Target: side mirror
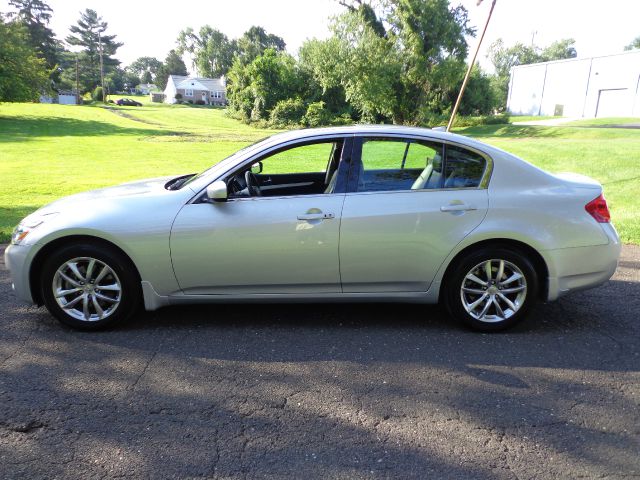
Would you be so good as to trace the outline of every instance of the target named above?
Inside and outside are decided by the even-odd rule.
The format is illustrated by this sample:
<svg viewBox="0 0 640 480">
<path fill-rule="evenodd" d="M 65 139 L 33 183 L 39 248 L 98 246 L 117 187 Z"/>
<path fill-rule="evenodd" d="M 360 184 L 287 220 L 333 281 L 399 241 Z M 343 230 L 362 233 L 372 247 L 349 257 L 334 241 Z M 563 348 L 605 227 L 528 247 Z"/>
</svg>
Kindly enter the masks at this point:
<svg viewBox="0 0 640 480">
<path fill-rule="evenodd" d="M 262 173 L 263 169 L 263 163 L 260 161 L 251 166 L 251 169 L 250 169 L 253 174 L 258 174 Z"/>
<path fill-rule="evenodd" d="M 207 197 L 211 200 L 215 202 L 223 202 L 227 200 L 228 196 L 227 186 L 224 181 L 218 180 L 209 185 L 206 190 Z"/>
</svg>

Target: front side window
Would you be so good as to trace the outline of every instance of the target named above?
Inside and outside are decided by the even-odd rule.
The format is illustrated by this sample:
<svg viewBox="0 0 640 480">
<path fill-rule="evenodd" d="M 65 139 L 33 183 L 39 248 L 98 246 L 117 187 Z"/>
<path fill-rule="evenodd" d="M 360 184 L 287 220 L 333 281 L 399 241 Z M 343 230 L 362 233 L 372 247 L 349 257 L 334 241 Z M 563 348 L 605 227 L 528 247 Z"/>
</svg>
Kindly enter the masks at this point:
<svg viewBox="0 0 640 480">
<path fill-rule="evenodd" d="M 188 97 L 193 97 L 193 89 L 185 89 L 185 96 Z"/>
<path fill-rule="evenodd" d="M 230 196 L 236 198 L 262 196 L 266 197 L 296 195 L 335 193 L 338 179 L 338 170 L 345 141 L 341 138 L 325 141 L 295 146 L 274 152 L 255 160 L 251 166 L 246 166 L 234 173 L 226 180 Z"/>
<path fill-rule="evenodd" d="M 384 191 L 440 188 L 442 171 L 442 145 L 438 143 L 403 139 L 364 139 L 361 156 L 361 168 L 357 188 L 357 192 Z"/>
</svg>

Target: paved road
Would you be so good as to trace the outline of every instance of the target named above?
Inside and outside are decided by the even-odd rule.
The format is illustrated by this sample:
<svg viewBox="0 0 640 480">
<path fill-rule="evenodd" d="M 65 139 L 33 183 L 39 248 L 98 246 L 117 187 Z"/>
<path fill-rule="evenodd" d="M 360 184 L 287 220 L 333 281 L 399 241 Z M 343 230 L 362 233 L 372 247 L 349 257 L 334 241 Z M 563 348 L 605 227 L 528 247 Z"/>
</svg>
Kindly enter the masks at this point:
<svg viewBox="0 0 640 480">
<path fill-rule="evenodd" d="M 474 334 L 449 323 L 438 307 L 395 305 L 317 305 L 172 308 L 141 316 L 117 331 L 81 334 L 61 327 L 42 309 L 20 306 L 11 292 L 6 271 L 0 273 L 0 478 L 324 478 L 640 478 L 640 247 L 625 247 L 618 273 L 608 285 L 537 308 L 529 322 L 506 334 Z"/>
</svg>

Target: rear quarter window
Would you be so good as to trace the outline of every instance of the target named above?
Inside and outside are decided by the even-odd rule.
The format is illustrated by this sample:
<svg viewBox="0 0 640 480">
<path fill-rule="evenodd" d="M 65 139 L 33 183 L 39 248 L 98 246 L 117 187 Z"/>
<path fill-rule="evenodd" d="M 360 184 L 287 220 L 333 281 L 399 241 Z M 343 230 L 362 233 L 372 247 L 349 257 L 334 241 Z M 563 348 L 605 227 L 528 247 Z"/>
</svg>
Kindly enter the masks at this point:
<svg viewBox="0 0 640 480">
<path fill-rule="evenodd" d="M 443 188 L 475 188 L 479 187 L 486 167 L 486 159 L 481 155 L 475 152 L 459 147 L 451 145 L 446 145 L 446 159 L 444 173 L 445 178 Z"/>
</svg>

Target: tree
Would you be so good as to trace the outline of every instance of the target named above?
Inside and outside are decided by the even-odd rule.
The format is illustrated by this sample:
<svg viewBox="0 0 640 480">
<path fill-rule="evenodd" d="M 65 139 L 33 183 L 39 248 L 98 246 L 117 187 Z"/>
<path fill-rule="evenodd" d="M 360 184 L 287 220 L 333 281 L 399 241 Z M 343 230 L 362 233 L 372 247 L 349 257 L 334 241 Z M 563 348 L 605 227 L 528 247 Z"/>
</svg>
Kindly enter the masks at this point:
<svg viewBox="0 0 640 480">
<path fill-rule="evenodd" d="M 268 119 L 272 109 L 279 101 L 297 97 L 301 89 L 301 77 L 294 58 L 288 54 L 270 48 L 246 66 L 237 58 L 229 72 L 227 90 L 230 107 L 235 114 L 245 120 L 253 120 Z"/>
<path fill-rule="evenodd" d="M 465 69 L 464 60 L 468 51 L 465 36 L 474 34 L 475 30 L 468 26 L 468 12 L 461 6 L 450 8 L 448 0 L 381 0 L 377 10 L 363 0 L 341 0 L 347 11 L 335 19 L 332 26 L 334 36 L 325 42 L 310 43 L 301 50 L 301 61 L 314 72 L 314 76 L 324 89 L 341 86 L 349 103 L 368 121 L 392 121 L 398 123 L 422 123 L 425 116 L 442 113 L 447 107 L 449 91 L 462 79 Z"/>
<path fill-rule="evenodd" d="M 7 101 L 36 101 L 41 94 L 47 90 L 48 82 L 48 71 L 44 59 L 38 58 L 36 50 L 30 46 L 28 29 L 21 23 L 17 22 L 6 23 L 0 15 L 0 102 Z"/>
<path fill-rule="evenodd" d="M 189 53 L 192 59 L 193 65 L 201 76 L 217 78 L 226 75 L 232 64 L 237 47 L 235 41 L 230 41 L 225 34 L 205 24 L 197 33 L 190 27 L 180 32 L 177 41 L 179 54 Z"/>
<path fill-rule="evenodd" d="M 71 34 L 65 39 L 69 45 L 83 47 L 79 57 L 82 65 L 81 80 L 83 91 L 92 91 L 100 82 L 100 50 L 102 50 L 103 62 L 105 74 L 107 74 L 119 65 L 119 61 L 113 57 L 119 47 L 124 44 L 115 41 L 115 35 L 105 35 L 108 25 L 93 9 L 86 9 L 82 14 L 76 25 L 70 27 Z"/>
<path fill-rule="evenodd" d="M 186 66 L 180 55 L 175 50 L 171 50 L 167 56 L 155 79 L 155 83 L 160 89 L 165 90 L 169 75 L 181 75 L 185 76 L 188 74 Z"/>
<path fill-rule="evenodd" d="M 124 69 L 138 79 L 138 83 L 154 83 L 156 78 L 162 67 L 163 63 L 153 57 L 140 57 Z"/>
<path fill-rule="evenodd" d="M 284 51 L 286 47 L 285 41 L 280 37 L 276 35 L 267 33 L 264 28 L 257 26 L 253 26 L 245 32 L 241 38 L 237 40 L 237 54 L 243 64 L 248 64 L 261 55 L 268 49 L 272 49 L 276 51 Z"/>
<path fill-rule="evenodd" d="M 640 35 L 633 40 L 632 41 L 631 43 L 624 47 L 624 50 L 627 51 L 635 49 L 640 49 Z"/>
<path fill-rule="evenodd" d="M 577 52 L 575 48 L 575 41 L 572 37 L 567 39 L 562 39 L 554 42 L 550 45 L 542 50 L 540 56 L 542 61 L 549 61 L 573 58 L 577 57 Z"/>
</svg>

